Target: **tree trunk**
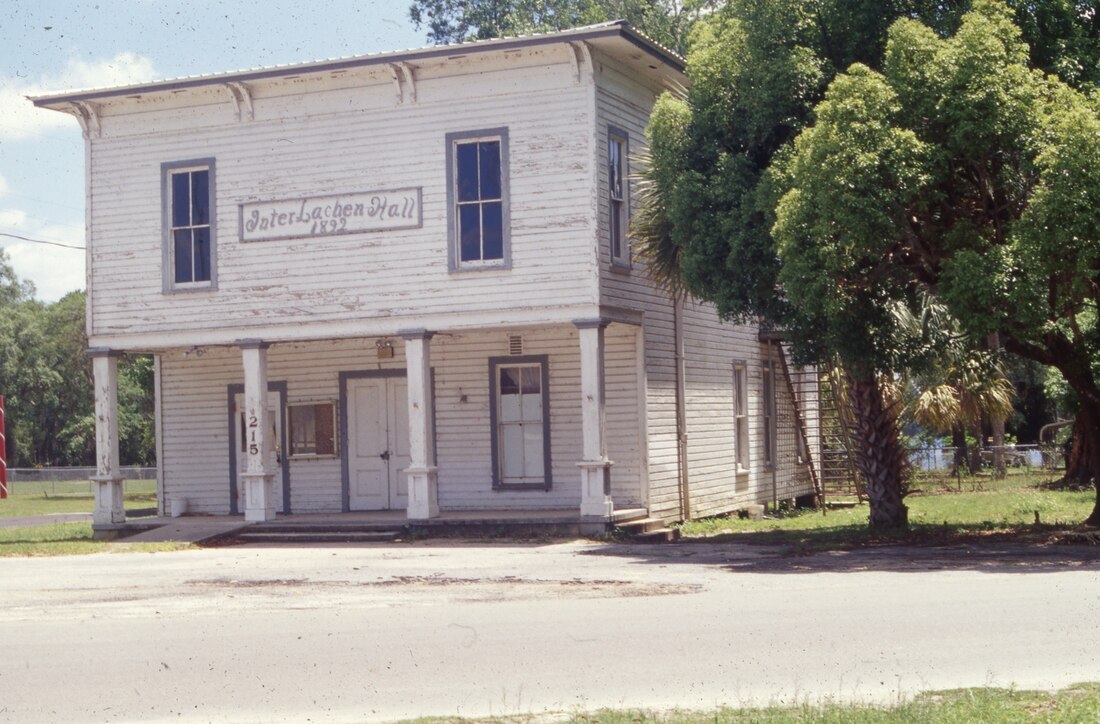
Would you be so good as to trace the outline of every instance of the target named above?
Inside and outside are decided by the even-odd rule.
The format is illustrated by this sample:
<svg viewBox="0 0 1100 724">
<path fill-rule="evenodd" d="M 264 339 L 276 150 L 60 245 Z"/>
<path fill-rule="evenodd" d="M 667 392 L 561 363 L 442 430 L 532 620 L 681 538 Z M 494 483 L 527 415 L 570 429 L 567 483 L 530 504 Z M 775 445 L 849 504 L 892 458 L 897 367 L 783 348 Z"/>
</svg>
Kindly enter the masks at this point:
<svg viewBox="0 0 1100 724">
<path fill-rule="evenodd" d="M 853 436 L 856 444 L 856 463 L 866 483 L 866 491 L 870 507 L 870 527 L 876 529 L 902 528 L 908 526 L 908 510 L 903 501 L 905 493 L 904 482 L 907 470 L 907 460 L 899 439 L 896 414 L 884 404 L 880 386 L 874 377 L 864 378 L 856 377 L 849 372 L 848 389 L 854 420 Z"/>
<path fill-rule="evenodd" d="M 1092 482 L 1093 474 L 1089 464 L 1090 454 L 1090 438 L 1082 421 L 1083 417 L 1079 415 L 1073 424 L 1070 444 L 1066 452 L 1065 458 L 1066 472 L 1061 484 L 1070 487 L 1085 487 Z"/>
<path fill-rule="evenodd" d="M 970 452 L 970 471 L 971 475 L 976 475 L 981 469 L 982 463 L 981 456 L 983 445 L 983 434 L 981 421 L 980 419 L 972 423 L 971 428 L 971 433 L 975 440 L 974 448 Z"/>
<path fill-rule="evenodd" d="M 967 464 L 967 447 L 965 431 L 961 424 L 957 424 L 952 427 L 952 443 L 955 449 L 954 456 L 954 469 L 953 474 L 958 475 Z"/>
<path fill-rule="evenodd" d="M 1079 476 L 1085 480 L 1091 477 L 1096 491 L 1096 500 L 1093 511 L 1083 524 L 1095 527 L 1100 527 L 1100 405 L 1082 398 L 1079 412 L 1074 425 L 1075 435 L 1080 430 L 1082 465 L 1082 472 Z"/>
</svg>

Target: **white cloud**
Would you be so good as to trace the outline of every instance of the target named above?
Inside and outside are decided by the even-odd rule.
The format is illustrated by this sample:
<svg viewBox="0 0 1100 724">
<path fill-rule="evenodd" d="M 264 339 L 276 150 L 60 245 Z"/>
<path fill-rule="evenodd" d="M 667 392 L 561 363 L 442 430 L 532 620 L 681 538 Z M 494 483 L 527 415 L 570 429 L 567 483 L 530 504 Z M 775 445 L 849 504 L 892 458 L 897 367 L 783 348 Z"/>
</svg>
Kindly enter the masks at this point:
<svg viewBox="0 0 1100 724">
<path fill-rule="evenodd" d="M 127 85 L 152 80 L 156 75 L 150 59 L 132 52 L 121 52 L 110 58 L 90 62 L 71 58 L 60 73 L 45 75 L 36 80 L 27 80 L 14 76 L 0 75 L 0 132 L 6 140 L 19 140 L 72 123 L 65 114 L 37 108 L 25 97 L 75 90 Z"/>
<path fill-rule="evenodd" d="M 10 186 L 4 177 L 0 174 L 0 198 L 10 192 Z"/>
<path fill-rule="evenodd" d="M 55 301 L 70 292 L 85 287 L 85 254 L 80 250 L 0 237 L 0 244 L 7 252 L 16 274 L 21 278 L 35 283 L 37 299 L 50 302 Z M 0 229 L 21 236 L 58 242 L 79 247 L 85 246 L 84 231 L 75 226 L 37 223 L 19 208 L 0 209 Z"/>
</svg>

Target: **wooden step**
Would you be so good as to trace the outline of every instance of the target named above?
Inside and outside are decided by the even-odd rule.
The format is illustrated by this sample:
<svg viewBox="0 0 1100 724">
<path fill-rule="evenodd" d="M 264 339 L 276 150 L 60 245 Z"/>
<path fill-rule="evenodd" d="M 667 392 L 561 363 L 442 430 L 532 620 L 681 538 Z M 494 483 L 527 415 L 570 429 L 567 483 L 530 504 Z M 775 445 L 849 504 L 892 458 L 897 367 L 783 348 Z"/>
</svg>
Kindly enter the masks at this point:
<svg viewBox="0 0 1100 724">
<path fill-rule="evenodd" d="M 616 526 L 619 530 L 628 535 L 637 535 L 665 528 L 663 520 L 648 517 L 638 518 L 632 520 L 616 523 Z"/>
<path fill-rule="evenodd" d="M 392 529 L 384 530 L 282 530 L 270 531 L 246 529 L 237 534 L 236 541 L 243 543 L 285 543 L 289 544 L 312 543 L 370 543 L 391 542 L 398 539 L 404 534 L 404 530 Z"/>
</svg>

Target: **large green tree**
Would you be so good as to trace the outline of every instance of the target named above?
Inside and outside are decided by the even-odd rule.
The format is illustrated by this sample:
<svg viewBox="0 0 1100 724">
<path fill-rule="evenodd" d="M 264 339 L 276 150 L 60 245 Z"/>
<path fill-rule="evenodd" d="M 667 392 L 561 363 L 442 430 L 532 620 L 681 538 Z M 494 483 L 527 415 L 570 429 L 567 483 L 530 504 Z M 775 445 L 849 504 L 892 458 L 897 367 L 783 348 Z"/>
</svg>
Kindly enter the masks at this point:
<svg viewBox="0 0 1100 724">
<path fill-rule="evenodd" d="M 649 176 L 654 204 L 643 216 L 652 240 L 651 259 L 675 259 L 689 292 L 715 303 L 723 317 L 742 320 L 764 319 L 787 330 L 800 359 L 824 361 L 840 355 L 852 377 L 853 404 L 863 414 L 861 454 L 863 473 L 879 479 L 868 492 L 883 491 L 881 499 L 872 501 L 872 525 L 898 525 L 906 521 L 899 483 L 904 461 L 895 445 L 895 422 L 877 384 L 877 375 L 905 364 L 911 351 L 899 342 L 888 310 L 895 303 L 915 304 L 916 287 L 911 277 L 847 238 L 831 250 L 806 248 L 807 256 L 781 256 L 775 234 L 779 198 L 793 185 L 791 174 L 799 169 L 791 143 L 824 110 L 845 124 L 853 111 L 839 102 L 817 110 L 831 81 L 852 63 L 882 69 L 888 28 L 898 18 L 923 19 L 933 37 L 942 38 L 956 29 L 969 2 L 834 0 L 730 0 L 721 11 L 701 22 L 693 33 L 687 71 L 692 83 L 686 99 L 666 95 L 657 103 L 649 130 L 653 158 Z M 1098 50 L 1096 3 L 1055 2 L 1042 4 L 1015 2 L 1033 44 L 1032 62 L 1087 88 L 1100 74 L 1088 61 Z M 868 208 L 847 209 L 865 226 L 859 233 L 885 232 L 906 221 L 900 205 L 906 189 L 883 185 L 886 177 L 875 169 L 857 169 L 851 178 L 861 184 Z M 866 127 L 899 161 L 907 163 L 912 139 Z M 923 185 L 921 165 L 903 164 L 891 180 L 915 189 Z M 866 99 L 845 97 L 845 101 L 883 111 L 897 102 L 872 87 Z M 791 202 L 786 230 L 795 235 L 797 218 L 809 225 L 811 213 Z M 825 203 L 823 193 L 804 197 L 805 204 Z M 865 88 L 858 77 L 848 82 L 851 88 Z M 813 162 L 803 162 L 802 171 L 814 172 Z M 838 287 L 839 274 L 855 273 Z M 822 131 L 821 143 L 836 141 Z"/>
<path fill-rule="evenodd" d="M 409 9 L 409 16 L 418 29 L 427 28 L 429 42 L 440 44 L 558 30 L 613 20 L 625 20 L 655 40 L 678 52 L 684 52 L 691 27 L 698 19 L 718 6 L 718 0 L 414 0 Z"/>
<path fill-rule="evenodd" d="M 820 323 L 823 303 L 801 293 L 821 284 L 809 279 L 811 263 L 835 264 L 827 273 L 842 290 L 854 288 L 871 299 L 895 299 L 919 287 L 935 293 L 974 336 L 998 332 L 1007 350 L 1057 368 L 1080 399 L 1080 419 L 1093 440 L 1090 468 L 1100 472 L 1100 387 L 1094 362 L 1100 352 L 1100 334 L 1095 321 L 1100 287 L 1100 101 L 1033 67 L 1011 10 L 1003 3 L 979 0 L 954 35 L 946 39 L 916 20 L 900 20 L 891 27 L 882 73 L 857 64 L 831 82 L 814 124 L 798 137 L 789 175 L 790 189 L 780 202 L 776 232 L 784 264 L 778 278 L 798 297 L 796 305 Z M 1100 526 L 1100 485 L 1096 507 L 1087 522 Z"/>
</svg>

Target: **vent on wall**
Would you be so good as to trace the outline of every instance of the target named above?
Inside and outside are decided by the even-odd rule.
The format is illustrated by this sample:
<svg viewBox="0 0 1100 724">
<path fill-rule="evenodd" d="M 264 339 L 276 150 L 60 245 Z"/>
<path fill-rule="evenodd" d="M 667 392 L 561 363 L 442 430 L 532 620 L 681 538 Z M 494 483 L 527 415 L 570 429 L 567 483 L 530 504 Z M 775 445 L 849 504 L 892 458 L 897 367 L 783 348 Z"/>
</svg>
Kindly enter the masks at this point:
<svg viewBox="0 0 1100 724">
<path fill-rule="evenodd" d="M 523 355 L 523 348 L 522 337 L 517 335 L 509 335 L 509 355 Z"/>
</svg>

